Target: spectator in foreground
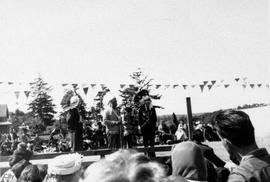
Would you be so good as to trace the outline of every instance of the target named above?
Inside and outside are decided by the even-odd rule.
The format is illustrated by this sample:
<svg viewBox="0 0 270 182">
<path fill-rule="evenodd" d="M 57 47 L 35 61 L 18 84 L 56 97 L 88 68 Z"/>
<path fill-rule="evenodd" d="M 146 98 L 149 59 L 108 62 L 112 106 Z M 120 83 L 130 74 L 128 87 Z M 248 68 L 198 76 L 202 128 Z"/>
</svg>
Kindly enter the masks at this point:
<svg viewBox="0 0 270 182">
<path fill-rule="evenodd" d="M 228 182 L 236 181 L 241 182 L 245 182 L 258 181 L 263 182 L 270 181 L 270 156 L 265 148 L 259 148 L 256 143 L 255 139 L 254 128 L 252 124 L 248 115 L 242 111 L 232 110 L 225 110 L 227 111 L 222 111 L 216 115 L 215 120 L 215 126 L 225 148 L 231 156 L 236 156 L 240 163 L 238 167 L 234 168 L 229 176 Z"/>
<path fill-rule="evenodd" d="M 187 141 L 189 142 L 182 142 L 176 145 L 174 149 L 173 148 L 171 156 L 172 164 L 172 175 L 175 176 L 181 176 L 188 180 L 193 181 L 207 181 L 207 164 L 200 149 L 195 143 L 191 142 Z"/>
<path fill-rule="evenodd" d="M 45 176 L 40 175 L 40 173 L 39 168 L 35 165 L 29 165 L 25 167 L 20 176 L 18 180 L 18 182 L 42 182 L 44 177 Z"/>
<path fill-rule="evenodd" d="M 161 165 L 155 162 L 150 161 L 150 159 L 146 155 L 140 154 L 134 151 L 126 150 L 120 150 L 108 156 L 104 159 L 103 159 L 94 163 L 87 168 L 84 174 L 83 179 L 80 180 L 80 182 L 135 182 L 160 182 L 161 180 L 165 180 L 165 172 Z"/>
<path fill-rule="evenodd" d="M 201 143 L 205 141 L 203 134 L 204 133 L 200 130 L 195 130 L 193 133 L 193 139 L 194 141 L 200 148 L 201 149 L 204 156 L 206 158 L 211 162 L 217 167 L 223 167 L 225 164 L 225 162 L 218 157 L 214 152 L 213 148 L 212 148 L 208 145 Z"/>
<path fill-rule="evenodd" d="M 11 168 L 3 174 L 0 178 L 0 182 L 16 182 L 17 180 L 20 176 L 25 167 L 31 164 L 29 161 L 33 154 L 31 151 L 27 150 L 27 147 L 25 143 L 20 143 L 17 147 L 17 148 L 14 152 L 9 161 L 9 164 Z"/>
<path fill-rule="evenodd" d="M 49 162 L 48 167 L 47 174 L 44 180 L 44 182 L 78 182 L 80 177 L 82 173 L 82 157 L 80 154 L 74 153 L 72 154 L 66 154 L 58 156 L 53 159 Z"/>
</svg>

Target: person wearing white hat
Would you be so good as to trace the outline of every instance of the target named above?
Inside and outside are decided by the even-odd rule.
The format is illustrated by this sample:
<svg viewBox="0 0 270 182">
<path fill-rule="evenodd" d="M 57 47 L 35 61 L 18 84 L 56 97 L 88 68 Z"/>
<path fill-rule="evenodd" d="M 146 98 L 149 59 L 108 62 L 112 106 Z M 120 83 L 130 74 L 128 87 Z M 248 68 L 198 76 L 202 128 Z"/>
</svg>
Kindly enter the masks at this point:
<svg viewBox="0 0 270 182">
<path fill-rule="evenodd" d="M 72 153 L 74 154 L 65 154 L 58 156 L 54 158 L 49 162 L 48 167 L 47 174 L 44 180 L 44 182 L 78 182 L 80 177 L 82 173 L 82 164 L 83 156 L 77 153 Z"/>
<path fill-rule="evenodd" d="M 77 131 L 79 127 L 80 115 L 78 110 L 77 107 L 79 104 L 79 98 L 77 95 L 73 95 L 70 99 L 69 104 L 68 106 L 64 107 L 64 111 L 66 112 L 66 118 L 68 125 L 68 129 L 70 134 L 71 144 L 71 150 L 74 151 L 79 151 L 81 148 L 79 144 L 80 139 L 78 139 L 78 135 L 76 135 L 76 131 L 77 133 L 80 131 Z"/>
</svg>

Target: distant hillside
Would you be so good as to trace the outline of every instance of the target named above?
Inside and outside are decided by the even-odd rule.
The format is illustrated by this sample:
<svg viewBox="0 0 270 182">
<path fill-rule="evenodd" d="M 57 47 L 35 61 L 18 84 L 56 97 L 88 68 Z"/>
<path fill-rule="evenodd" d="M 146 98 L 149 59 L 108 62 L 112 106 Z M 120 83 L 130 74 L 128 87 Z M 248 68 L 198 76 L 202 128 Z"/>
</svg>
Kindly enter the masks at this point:
<svg viewBox="0 0 270 182">
<path fill-rule="evenodd" d="M 212 123 L 215 115 L 219 110 L 216 111 L 203 113 L 193 113 L 193 118 L 192 116 L 193 122 L 199 121 L 202 121 L 204 123 Z M 270 106 L 270 104 L 266 104 L 262 103 L 263 104 L 246 104 L 242 106 L 238 106 L 237 108 L 227 108 L 230 109 L 236 109 L 240 110 L 247 109 L 263 107 Z M 158 122 L 160 122 L 162 120 L 173 120 L 173 115 L 161 115 L 159 116 L 158 117 Z M 177 119 L 178 121 L 182 121 L 186 122 L 187 121 L 187 117 L 186 114 L 176 114 Z"/>
</svg>

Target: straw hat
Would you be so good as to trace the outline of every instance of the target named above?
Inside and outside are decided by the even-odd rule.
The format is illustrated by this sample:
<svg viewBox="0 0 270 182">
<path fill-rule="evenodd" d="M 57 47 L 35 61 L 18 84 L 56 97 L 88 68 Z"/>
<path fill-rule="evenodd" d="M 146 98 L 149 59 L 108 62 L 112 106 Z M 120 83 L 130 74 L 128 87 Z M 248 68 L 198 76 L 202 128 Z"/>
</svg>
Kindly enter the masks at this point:
<svg viewBox="0 0 270 182">
<path fill-rule="evenodd" d="M 63 175 L 67 175 L 72 174 L 81 169 L 82 163 L 82 158 L 83 156 L 77 153 L 72 153 L 74 154 L 66 154 L 58 156 L 51 160 L 51 161 L 48 165 L 48 174 Z"/>
<path fill-rule="evenodd" d="M 66 111 L 74 108 L 76 108 L 78 106 L 79 102 L 80 101 L 78 96 L 76 95 L 75 95 L 71 97 L 70 100 L 69 105 L 63 109 Z"/>
</svg>

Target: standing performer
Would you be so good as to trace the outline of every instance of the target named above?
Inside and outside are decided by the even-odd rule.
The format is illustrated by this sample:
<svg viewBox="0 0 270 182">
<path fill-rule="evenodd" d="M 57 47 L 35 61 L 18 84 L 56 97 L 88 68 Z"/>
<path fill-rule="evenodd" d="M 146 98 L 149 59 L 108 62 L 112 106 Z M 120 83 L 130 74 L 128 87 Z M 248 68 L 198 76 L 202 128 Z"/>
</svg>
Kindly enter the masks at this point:
<svg viewBox="0 0 270 182">
<path fill-rule="evenodd" d="M 155 109 L 152 104 L 151 97 L 150 99 L 149 92 L 146 90 L 142 90 L 135 96 L 134 101 L 135 102 L 137 102 L 138 101 L 140 106 L 139 111 L 139 124 L 143 138 L 143 141 L 144 147 L 149 147 L 147 146 L 154 147 L 155 141 L 155 134 L 157 127 L 156 128 L 157 117 Z M 149 157 L 155 157 L 155 152 L 150 152 L 148 153 Z"/>
<path fill-rule="evenodd" d="M 79 97 L 73 92 L 71 97 L 65 106 L 63 106 L 64 110 L 65 113 L 66 111 L 66 119 L 68 124 L 68 128 L 71 142 L 71 151 L 78 151 L 82 150 L 82 135 L 81 137 L 82 131 L 82 124 L 80 121 L 80 115 L 77 107 L 79 104 Z"/>
<path fill-rule="evenodd" d="M 112 149 L 117 149 L 121 147 L 120 142 L 121 142 L 122 122 L 120 114 L 118 110 L 117 109 L 117 101 L 115 97 L 111 98 L 108 103 L 109 107 L 105 112 L 104 120 L 104 124 L 105 124 L 108 137 L 108 147 Z"/>
</svg>

